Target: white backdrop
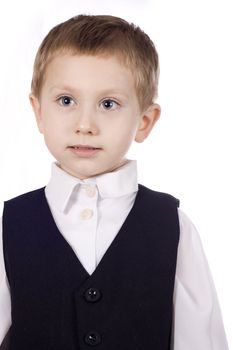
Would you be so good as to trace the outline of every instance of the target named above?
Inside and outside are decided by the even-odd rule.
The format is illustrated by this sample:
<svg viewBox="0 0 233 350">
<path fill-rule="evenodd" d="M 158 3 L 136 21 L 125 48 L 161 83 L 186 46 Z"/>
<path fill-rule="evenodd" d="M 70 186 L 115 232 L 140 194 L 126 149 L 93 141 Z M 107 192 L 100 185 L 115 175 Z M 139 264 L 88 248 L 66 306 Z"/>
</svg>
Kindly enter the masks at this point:
<svg viewBox="0 0 233 350">
<path fill-rule="evenodd" d="M 155 43 L 160 55 L 161 73 L 158 103 L 162 105 L 162 116 L 149 138 L 142 144 L 134 144 L 128 157 L 138 160 L 140 182 L 154 189 L 171 193 L 181 200 L 181 208 L 187 213 L 198 228 L 213 275 L 219 298 L 230 348 L 233 344 L 232 326 L 233 322 L 233 284 L 232 280 L 233 270 L 232 238 L 233 230 L 233 217 L 232 208 L 233 192 L 232 181 L 233 177 L 232 156 L 233 145 L 232 130 L 233 106 L 232 102 L 233 62 L 233 41 L 232 0 L 218 0 L 142 0 L 119 0 L 113 3 L 106 0 L 86 1 L 65 0 L 54 0 L 26 1 L 9 0 L 1 3 L 0 22 L 0 42 L 1 46 L 0 63 L 0 209 L 4 200 L 46 184 L 50 175 L 50 164 L 52 160 L 43 142 L 43 136 L 38 133 L 28 99 L 34 56 L 39 44 L 50 28 L 59 22 L 79 13 L 98 14 L 111 14 L 122 17 L 137 24 L 148 33 Z"/>
</svg>

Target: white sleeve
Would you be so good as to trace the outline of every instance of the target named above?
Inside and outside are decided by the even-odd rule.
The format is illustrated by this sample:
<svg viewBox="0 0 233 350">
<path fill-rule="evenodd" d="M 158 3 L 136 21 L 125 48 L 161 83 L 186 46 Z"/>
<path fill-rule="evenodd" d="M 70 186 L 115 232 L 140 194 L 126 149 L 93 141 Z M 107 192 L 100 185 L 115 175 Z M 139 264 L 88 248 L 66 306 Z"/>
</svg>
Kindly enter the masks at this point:
<svg viewBox="0 0 233 350">
<path fill-rule="evenodd" d="M 10 292 L 8 283 L 5 270 L 5 267 L 3 255 L 2 233 L 2 218 L 0 218 L 0 344 L 1 344 L 11 324 L 11 309 Z"/>
<path fill-rule="evenodd" d="M 174 292 L 174 310 L 173 331 L 172 350 L 228 350 L 228 347 L 220 309 L 213 281 L 197 230 L 187 216 L 179 209 L 180 235 L 180 240 L 178 249 L 177 264 Z"/>
</svg>

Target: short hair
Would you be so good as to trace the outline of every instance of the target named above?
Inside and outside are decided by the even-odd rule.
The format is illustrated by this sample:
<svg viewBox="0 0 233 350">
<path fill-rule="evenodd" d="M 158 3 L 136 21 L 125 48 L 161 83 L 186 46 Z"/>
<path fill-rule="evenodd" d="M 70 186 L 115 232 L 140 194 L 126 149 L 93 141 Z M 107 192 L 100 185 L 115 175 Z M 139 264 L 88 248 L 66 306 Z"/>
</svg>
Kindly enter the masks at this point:
<svg viewBox="0 0 233 350">
<path fill-rule="evenodd" d="M 147 34 L 143 32 L 140 28 L 132 23 L 129 23 L 124 19 L 108 15 L 79 15 L 59 24 L 52 28 L 42 42 L 35 57 L 31 88 L 34 95 L 39 98 L 46 73 L 47 66 L 57 55 L 69 53 L 74 54 L 104 56 L 106 57 L 116 55 L 125 66 L 130 69 L 135 80 L 135 87 L 140 107 L 142 110 L 150 106 L 157 97 L 158 93 L 159 63 L 158 54 L 152 41 Z"/>
</svg>

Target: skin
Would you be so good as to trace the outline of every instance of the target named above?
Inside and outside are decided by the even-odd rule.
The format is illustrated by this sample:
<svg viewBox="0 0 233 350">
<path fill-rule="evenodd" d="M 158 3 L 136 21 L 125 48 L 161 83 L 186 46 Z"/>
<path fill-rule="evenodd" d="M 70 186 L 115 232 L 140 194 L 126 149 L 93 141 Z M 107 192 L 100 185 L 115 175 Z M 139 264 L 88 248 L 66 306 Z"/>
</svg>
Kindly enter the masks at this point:
<svg viewBox="0 0 233 350">
<path fill-rule="evenodd" d="M 134 79 L 131 71 L 121 64 L 115 56 L 107 57 L 109 58 L 84 55 L 67 55 L 55 57 L 47 68 L 43 86 L 41 90 L 40 99 L 30 93 L 30 101 L 34 111 L 39 131 L 44 135 L 45 142 L 49 150 L 58 162 L 62 169 L 73 176 L 84 179 L 115 170 L 126 162 L 126 154 L 133 141 L 143 142 L 149 134 L 160 115 L 160 108 L 158 104 L 151 105 L 145 111 L 141 111 L 134 85 Z M 80 147 L 75 149 L 74 145 Z"/>
</svg>

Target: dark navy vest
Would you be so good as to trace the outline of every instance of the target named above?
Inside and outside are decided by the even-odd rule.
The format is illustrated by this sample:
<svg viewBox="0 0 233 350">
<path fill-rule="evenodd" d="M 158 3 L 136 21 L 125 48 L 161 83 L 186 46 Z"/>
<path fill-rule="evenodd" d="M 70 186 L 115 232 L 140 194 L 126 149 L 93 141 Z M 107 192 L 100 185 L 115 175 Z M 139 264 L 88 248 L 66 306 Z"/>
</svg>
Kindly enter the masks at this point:
<svg viewBox="0 0 233 350">
<path fill-rule="evenodd" d="M 153 191 L 139 184 L 139 190 L 133 207 L 119 232 L 100 262 L 93 274 L 89 275 L 57 228 L 45 197 L 44 188 L 30 192 L 5 202 L 3 218 L 3 237 L 5 264 L 11 291 L 12 313 L 12 324 L 10 334 L 10 350 L 89 350 L 94 347 L 98 350 L 169 350 L 172 325 L 173 293 L 179 235 L 179 224 L 177 210 L 178 202 L 173 196 Z"/>
</svg>

